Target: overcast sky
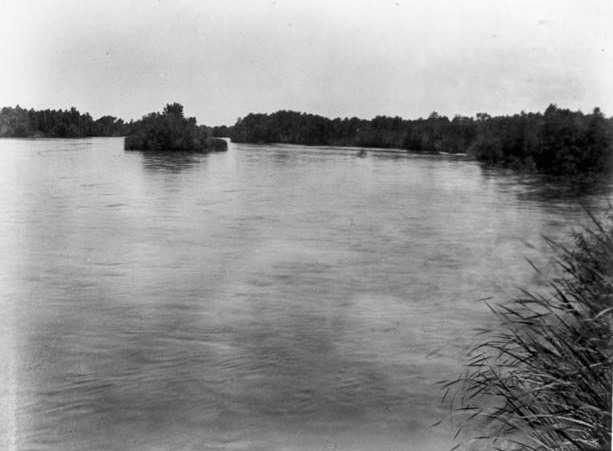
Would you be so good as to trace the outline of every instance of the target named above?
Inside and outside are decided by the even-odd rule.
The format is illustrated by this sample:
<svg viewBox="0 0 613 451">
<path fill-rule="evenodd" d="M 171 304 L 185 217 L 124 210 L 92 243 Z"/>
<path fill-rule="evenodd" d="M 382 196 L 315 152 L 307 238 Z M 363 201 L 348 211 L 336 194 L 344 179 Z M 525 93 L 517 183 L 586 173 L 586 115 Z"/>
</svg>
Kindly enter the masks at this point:
<svg viewBox="0 0 613 451">
<path fill-rule="evenodd" d="M 415 118 L 436 111 L 443 115 L 506 114 L 524 111 L 542 111 L 549 103 L 586 112 L 599 105 L 607 115 L 613 115 L 613 35 L 613 0 L 552 1 L 310 0 L 91 1 L 79 0 L 48 1 L 0 0 L 0 105 L 40 108 L 77 108 L 96 117 L 107 114 L 134 120 L 171 102 L 183 103 L 186 113 L 209 125 L 230 124 L 249 113 L 292 109 L 336 117 L 358 116 L 366 119 L 381 114 Z"/>
</svg>

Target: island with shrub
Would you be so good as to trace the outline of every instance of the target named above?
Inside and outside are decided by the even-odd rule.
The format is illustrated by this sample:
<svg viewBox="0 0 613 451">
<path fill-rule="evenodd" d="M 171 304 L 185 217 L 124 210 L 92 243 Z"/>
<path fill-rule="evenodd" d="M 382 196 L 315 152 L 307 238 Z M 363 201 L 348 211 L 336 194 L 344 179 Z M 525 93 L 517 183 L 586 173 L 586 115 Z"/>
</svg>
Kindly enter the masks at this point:
<svg viewBox="0 0 613 451">
<path fill-rule="evenodd" d="M 223 151 L 227 150 L 227 140 L 212 136 L 212 128 L 204 125 L 198 125 L 195 118 L 184 116 L 182 105 L 178 103 L 166 104 L 162 113 L 156 112 L 145 115 L 141 120 L 127 122 L 114 116 L 103 116 L 95 121 L 89 113 L 81 114 L 74 106 L 68 110 L 43 110 L 25 109 L 19 106 L 0 108 L 0 138 L 77 138 L 100 137 L 125 137 L 125 150 L 157 151 L 162 152 L 171 151 L 200 152 Z"/>
<path fill-rule="evenodd" d="M 162 113 L 151 113 L 145 116 L 140 120 L 128 124 L 125 140 L 125 150 L 161 151 L 207 152 L 214 151 L 227 151 L 227 142 L 223 139 L 210 136 L 209 129 L 205 126 L 198 126 L 195 117 L 184 117 L 183 106 L 177 103 L 167 104 Z"/>
</svg>

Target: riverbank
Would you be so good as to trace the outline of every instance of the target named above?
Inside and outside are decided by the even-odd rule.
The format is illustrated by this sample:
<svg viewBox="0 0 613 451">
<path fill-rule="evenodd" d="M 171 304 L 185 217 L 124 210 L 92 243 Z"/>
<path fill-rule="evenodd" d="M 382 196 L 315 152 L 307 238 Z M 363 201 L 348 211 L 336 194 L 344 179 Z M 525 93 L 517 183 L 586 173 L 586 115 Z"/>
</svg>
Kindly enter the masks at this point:
<svg viewBox="0 0 613 451">
<path fill-rule="evenodd" d="M 492 116 L 480 112 L 474 117 L 456 115 L 452 120 L 433 111 L 427 118 L 409 120 L 398 117 L 378 116 L 370 120 L 355 118 L 331 119 L 318 115 L 283 110 L 270 114 L 249 114 L 231 126 L 210 127 L 196 124 L 196 118 L 183 116 L 183 106 L 177 103 L 167 105 L 162 113 L 149 113 L 139 120 L 127 122 L 112 116 L 103 116 L 95 121 L 88 113 L 82 114 L 74 107 L 69 110 L 40 110 L 5 107 L 0 110 L 0 137 L 27 137 L 72 138 L 100 136 L 126 136 L 126 149 L 174 151 L 217 151 L 226 149 L 224 142 L 215 139 L 229 136 L 233 142 L 260 144 L 277 143 L 284 144 L 401 149 L 419 152 L 458 154 L 467 153 L 485 164 L 507 167 L 519 172 L 533 171 L 568 176 L 609 173 L 613 170 L 613 118 L 608 118 L 597 108 L 588 114 L 551 105 L 542 113 L 522 113 L 509 116 Z"/>
<path fill-rule="evenodd" d="M 613 213 L 602 219 L 591 218 L 593 223 L 582 232 L 574 235 L 574 248 L 552 243 L 559 255 L 557 262 L 564 275 L 550 281 L 550 293 L 525 292 L 523 296 L 508 303 L 491 307 L 498 320 L 497 326 L 480 330 L 478 340 L 469 352 L 466 374 L 444 385 L 454 393 L 449 402 L 460 422 L 459 431 L 477 430 L 479 438 L 470 441 L 486 442 L 489 446 L 504 449 L 530 449 L 578 451 L 611 449 L 611 384 L 613 361 L 613 281 Z"/>
<path fill-rule="evenodd" d="M 81 114 L 74 106 L 69 110 L 42 110 L 26 109 L 19 107 L 3 107 L 0 111 L 0 138 L 57 138 L 61 139 L 99 137 L 125 137 L 125 150 L 164 151 L 207 152 L 227 150 L 227 141 L 211 136 L 211 128 L 204 125 L 198 125 L 194 117 L 184 117 L 183 106 L 177 103 L 167 104 L 162 113 L 156 112 L 149 113 L 139 120 L 126 122 L 113 116 L 103 116 L 95 121 L 89 113 Z"/>
<path fill-rule="evenodd" d="M 572 175 L 608 172 L 613 168 L 613 119 L 607 119 L 597 107 L 589 114 L 560 108 L 552 104 L 542 113 L 524 113 L 508 116 L 493 117 L 481 112 L 474 117 L 456 116 L 451 120 L 434 112 L 426 119 L 406 120 L 399 117 L 378 116 L 370 121 L 356 118 L 330 119 L 322 116 L 291 111 L 280 111 L 270 114 L 250 114 L 238 120 L 233 127 L 213 128 L 213 134 L 228 133 L 234 142 L 251 143 L 281 143 L 307 145 L 394 148 L 423 152 L 467 153 L 488 164 L 504 166 L 521 171 L 535 171 L 563 175 Z"/>
</svg>

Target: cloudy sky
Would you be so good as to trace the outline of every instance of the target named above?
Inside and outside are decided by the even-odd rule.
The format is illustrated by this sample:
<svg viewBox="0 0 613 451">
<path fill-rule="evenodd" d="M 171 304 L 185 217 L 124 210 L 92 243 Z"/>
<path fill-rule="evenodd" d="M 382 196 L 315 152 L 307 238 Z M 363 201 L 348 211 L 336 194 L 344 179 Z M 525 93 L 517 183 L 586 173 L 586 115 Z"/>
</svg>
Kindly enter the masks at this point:
<svg viewBox="0 0 613 451">
<path fill-rule="evenodd" d="M 38 108 L 77 108 L 96 117 L 107 114 L 134 120 L 175 100 L 185 106 L 186 113 L 209 125 L 230 124 L 247 113 L 292 109 L 336 117 L 356 116 L 366 118 L 381 114 L 415 118 L 435 111 L 449 116 L 482 112 L 498 114 L 543 110 L 549 103 L 586 112 L 599 105 L 607 115 L 613 115 L 613 35 L 611 24 L 613 0 L 568 1 L 468 0 L 459 1 L 405 0 L 160 0 L 154 1 L 0 0 L 0 104 Z"/>
</svg>

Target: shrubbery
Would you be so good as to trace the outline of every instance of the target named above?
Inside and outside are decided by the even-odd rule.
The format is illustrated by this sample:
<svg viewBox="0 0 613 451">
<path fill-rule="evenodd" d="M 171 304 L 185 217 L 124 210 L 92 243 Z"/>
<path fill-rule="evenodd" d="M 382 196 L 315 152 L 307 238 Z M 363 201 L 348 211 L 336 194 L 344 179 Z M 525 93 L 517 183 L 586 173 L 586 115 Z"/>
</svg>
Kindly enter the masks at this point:
<svg viewBox="0 0 613 451">
<path fill-rule="evenodd" d="M 27 137 L 62 138 L 80 138 L 94 136 L 122 136 L 125 130 L 123 120 L 110 116 L 104 116 L 94 121 L 88 113 L 82 114 L 74 107 L 69 110 L 43 110 L 25 109 L 18 106 L 14 107 L 3 107 L 0 111 L 0 137 L 12 137 L 23 138 Z"/>
<path fill-rule="evenodd" d="M 576 174 L 611 171 L 613 161 L 613 124 L 611 120 L 607 120 L 598 109 L 587 115 L 580 112 L 575 112 L 550 105 L 544 114 L 524 114 L 478 120 L 478 131 L 476 139 L 469 151 L 482 161 L 514 167 L 523 167 L 558 174 Z"/>
<path fill-rule="evenodd" d="M 544 113 L 523 113 L 510 116 L 494 117 L 481 113 L 474 118 L 457 116 L 451 120 L 434 112 L 427 119 L 407 120 L 397 117 L 378 116 L 369 121 L 356 118 L 330 119 L 320 116 L 283 110 L 272 114 L 251 114 L 239 120 L 233 127 L 218 132 L 229 132 L 234 142 L 269 143 L 273 142 L 310 145 L 326 145 L 395 148 L 428 152 L 469 153 L 486 163 L 557 174 L 579 174 L 610 171 L 613 163 L 613 120 L 605 118 L 598 108 L 589 114 L 567 110 L 550 105 Z"/>
<path fill-rule="evenodd" d="M 127 128 L 128 132 L 125 141 L 125 149 L 130 150 L 161 151 L 218 151 L 227 149 L 227 144 L 223 139 L 209 137 L 209 131 L 207 127 L 197 125 L 195 117 L 185 118 L 182 105 L 176 103 L 166 105 L 162 113 L 150 113 L 138 121 L 129 123 Z"/>
<path fill-rule="evenodd" d="M 74 107 L 69 110 L 29 110 L 19 107 L 5 107 L 0 110 L 0 137 L 23 138 L 81 138 L 99 136 L 126 136 L 125 145 L 126 149 L 169 151 L 220 151 L 227 150 L 227 142 L 222 139 L 211 137 L 211 129 L 203 125 L 197 126 L 195 118 L 184 118 L 183 106 L 177 103 L 166 105 L 163 113 L 151 113 L 140 120 L 127 123 L 113 116 L 103 116 L 94 121 L 88 113 L 82 114 Z"/>
</svg>

